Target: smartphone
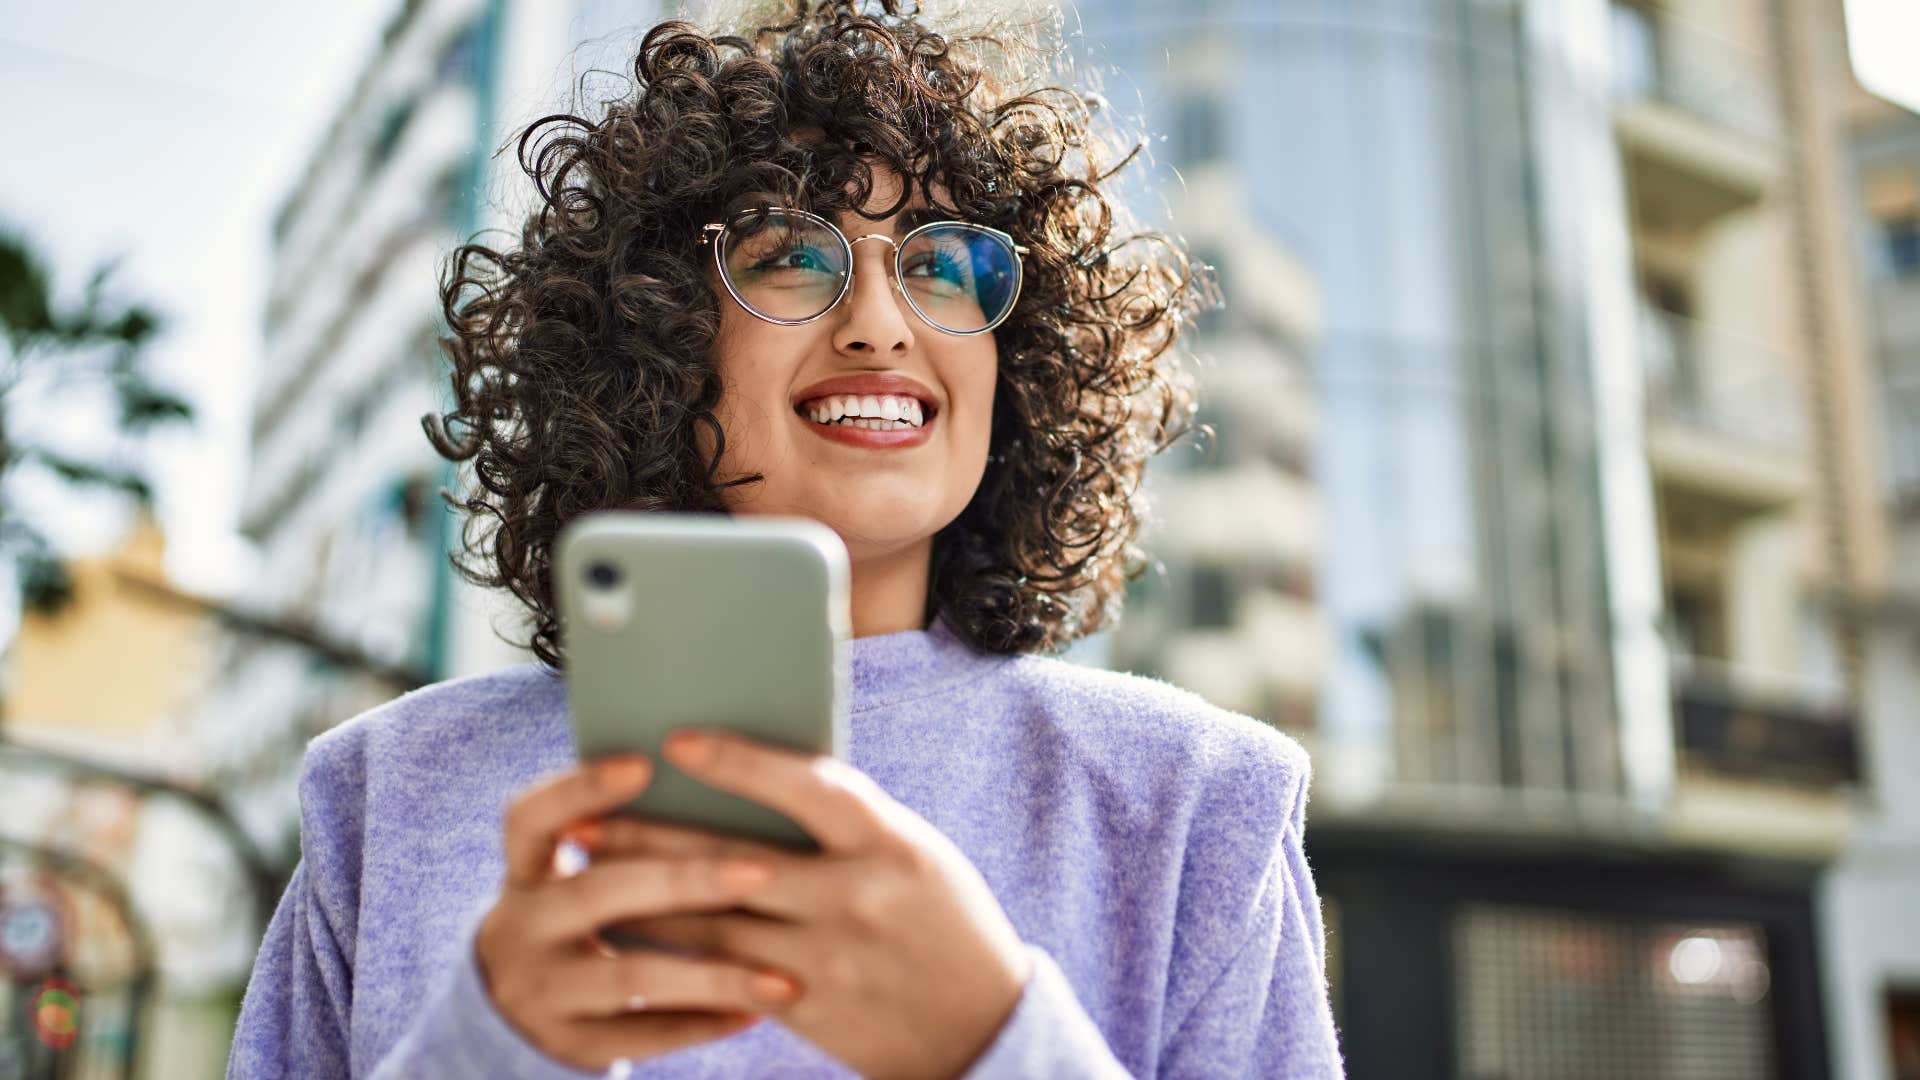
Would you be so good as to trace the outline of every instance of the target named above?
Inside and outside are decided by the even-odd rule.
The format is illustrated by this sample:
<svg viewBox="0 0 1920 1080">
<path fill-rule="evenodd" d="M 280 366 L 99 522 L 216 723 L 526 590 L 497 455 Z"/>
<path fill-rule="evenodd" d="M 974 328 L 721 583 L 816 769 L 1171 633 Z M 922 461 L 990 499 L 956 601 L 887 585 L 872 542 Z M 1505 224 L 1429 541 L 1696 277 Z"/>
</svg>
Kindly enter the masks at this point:
<svg viewBox="0 0 1920 1080">
<path fill-rule="evenodd" d="M 666 734 L 685 725 L 724 729 L 770 744 L 845 758 L 849 568 L 846 547 L 832 528 L 806 518 L 642 511 L 596 511 L 569 521 L 555 540 L 556 599 L 570 715 L 582 761 L 628 752 L 643 752 L 655 761 L 654 777 L 623 812 L 810 853 L 820 847 L 797 823 L 763 804 L 708 786 L 674 767 L 659 753 Z"/>
</svg>

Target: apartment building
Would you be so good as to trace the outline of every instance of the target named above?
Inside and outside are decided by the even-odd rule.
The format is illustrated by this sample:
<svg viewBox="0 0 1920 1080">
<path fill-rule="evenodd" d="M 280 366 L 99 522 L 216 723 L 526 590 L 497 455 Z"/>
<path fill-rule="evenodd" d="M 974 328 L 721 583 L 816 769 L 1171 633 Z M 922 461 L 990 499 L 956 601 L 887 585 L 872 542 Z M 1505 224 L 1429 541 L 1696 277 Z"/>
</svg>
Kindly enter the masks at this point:
<svg viewBox="0 0 1920 1080">
<path fill-rule="evenodd" d="M 1299 472 L 1229 461 L 1163 476 L 1168 578 L 1143 581 L 1113 642 L 1112 662 L 1179 681 L 1300 736 L 1317 763 L 1308 847 L 1327 902 L 1332 976 L 1353 1075 L 1521 1075 L 1822 1076 L 1831 1068 L 1816 887 L 1855 829 L 1866 776 L 1860 732 L 1872 632 L 1860 613 L 1886 590 L 1887 536 L 1878 506 L 1867 349 L 1850 261 L 1841 107 L 1848 74 L 1839 4 L 1820 0 L 1162 4 L 1089 0 L 1078 5 L 1089 55 L 1116 63 L 1148 114 L 1180 232 L 1223 238 L 1228 321 L 1199 351 L 1221 354 L 1208 394 L 1229 447 L 1298 447 Z M 1250 349 L 1230 313 L 1262 323 L 1269 299 L 1247 295 L 1290 272 L 1243 269 L 1231 243 L 1285 251 L 1320 294 L 1311 335 L 1262 334 Z M 1263 379 L 1283 405 L 1245 392 Z"/>
<path fill-rule="evenodd" d="M 528 659 L 502 639 L 518 632 L 513 609 L 459 580 L 446 563 L 459 524 L 437 493 L 462 490 L 470 478 L 439 458 L 422 433 L 419 417 L 449 402 L 438 279 L 447 252 L 482 229 L 516 227 L 528 198 L 513 149 L 494 152 L 522 126 L 563 101 L 577 71 L 605 60 L 604 50 L 622 48 L 629 21 L 650 25 L 658 5 L 513 3 L 508 0 L 407 0 L 401 3 L 273 220 L 273 279 L 266 308 L 241 528 L 261 552 L 261 573 L 246 593 L 247 613 L 300 632 L 292 636 L 239 627 L 224 633 L 192 728 L 210 771 L 228 780 L 228 793 L 265 843 L 291 864 L 296 838 L 294 787 L 300 754 L 311 735 L 420 683 Z"/>
<path fill-rule="evenodd" d="M 1864 421 L 1875 430 L 1884 467 L 1877 491 L 1892 536 L 1888 591 L 1865 613 L 1868 647 L 1865 736 L 1872 787 L 1854 840 L 1823 884 L 1824 950 L 1837 1072 L 1847 1076 L 1900 1076 L 1920 1071 L 1920 942 L 1911 931 L 1920 903 L 1920 737 L 1920 584 L 1920 115 L 1856 88 L 1847 105 L 1855 252 L 1874 359 L 1871 384 L 1877 407 Z"/>
</svg>

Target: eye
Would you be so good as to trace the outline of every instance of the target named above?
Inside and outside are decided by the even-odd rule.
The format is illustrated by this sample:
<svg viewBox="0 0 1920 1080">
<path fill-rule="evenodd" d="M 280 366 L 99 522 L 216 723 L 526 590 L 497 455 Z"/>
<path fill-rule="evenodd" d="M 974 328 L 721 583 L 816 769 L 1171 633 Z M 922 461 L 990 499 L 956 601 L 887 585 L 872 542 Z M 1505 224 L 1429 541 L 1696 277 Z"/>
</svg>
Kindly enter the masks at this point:
<svg viewBox="0 0 1920 1080">
<path fill-rule="evenodd" d="M 759 258 L 750 265 L 749 269 L 756 271 L 781 270 L 799 270 L 832 273 L 833 269 L 826 253 L 811 245 L 797 244 L 777 249 Z"/>
<path fill-rule="evenodd" d="M 935 250 L 916 254 L 907 261 L 906 274 L 910 277 L 934 279 L 957 286 L 965 282 L 966 275 L 959 262 L 947 252 Z"/>
</svg>

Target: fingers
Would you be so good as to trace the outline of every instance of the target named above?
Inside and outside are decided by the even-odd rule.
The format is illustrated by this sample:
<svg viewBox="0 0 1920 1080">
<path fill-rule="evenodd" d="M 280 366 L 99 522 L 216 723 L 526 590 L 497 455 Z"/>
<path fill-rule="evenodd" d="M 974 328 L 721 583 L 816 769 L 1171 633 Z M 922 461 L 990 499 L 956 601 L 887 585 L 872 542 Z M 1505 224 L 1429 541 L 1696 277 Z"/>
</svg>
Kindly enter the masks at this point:
<svg viewBox="0 0 1920 1080">
<path fill-rule="evenodd" d="M 792 850 L 706 830 L 620 814 L 611 814 L 600 821 L 593 853 L 596 857 L 643 853 L 665 855 L 707 855 L 754 859 L 774 860 L 792 856 Z"/>
<path fill-rule="evenodd" d="M 609 958 L 593 953 L 576 954 L 576 959 L 554 963 L 547 978 L 545 1007 L 572 1018 L 616 1017 L 632 1010 L 690 1010 L 714 1013 L 774 1011 L 798 997 L 798 981 L 780 971 L 714 958 L 685 957 L 653 950 L 634 950 Z"/>
<path fill-rule="evenodd" d="M 699 782 L 768 806 L 794 821 L 827 851 L 841 852 L 862 849 L 885 833 L 884 807 L 890 800 L 877 783 L 849 763 L 830 755 L 795 751 L 725 732 L 692 728 L 675 730 L 662 747 L 667 760 Z"/>
<path fill-rule="evenodd" d="M 555 846 L 562 831 L 575 820 L 601 815 L 628 802 L 642 790 L 652 774 L 652 762 L 643 755 L 621 755 L 559 772 L 529 789 L 509 803 L 504 828 L 506 874 L 509 885 L 525 888 L 536 886 L 547 878 Z"/>
<path fill-rule="evenodd" d="M 738 904 L 771 881 L 773 870 L 764 860 L 745 861 L 710 856 L 652 857 L 601 860 L 575 876 L 548 880 L 537 888 L 536 902 L 529 906 L 523 931 L 535 941 L 554 945 L 581 938 L 611 923 L 676 911 L 728 909 Z"/>
<path fill-rule="evenodd" d="M 566 1023 L 559 1028 L 566 1051 L 555 1056 L 593 1072 L 608 1069 L 612 1062 L 624 1060 L 632 1062 L 736 1034 L 766 1019 L 763 1015 L 746 1013 L 723 1014 L 705 1013 L 636 1013 L 617 1018 L 574 1020 Z"/>
<path fill-rule="evenodd" d="M 795 951 L 800 943 L 791 931 L 791 924 L 741 911 L 725 911 L 708 915 L 657 915 L 620 924 L 620 930 L 628 930 L 660 942 L 707 955 L 778 970 L 804 970 L 807 958 Z"/>
</svg>

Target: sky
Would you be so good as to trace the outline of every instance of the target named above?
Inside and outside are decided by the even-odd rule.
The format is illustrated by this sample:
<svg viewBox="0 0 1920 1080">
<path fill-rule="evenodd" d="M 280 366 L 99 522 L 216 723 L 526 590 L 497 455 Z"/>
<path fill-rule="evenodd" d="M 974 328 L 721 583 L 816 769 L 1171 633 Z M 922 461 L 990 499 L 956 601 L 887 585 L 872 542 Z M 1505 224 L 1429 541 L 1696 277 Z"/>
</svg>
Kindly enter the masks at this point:
<svg viewBox="0 0 1920 1080">
<path fill-rule="evenodd" d="M 54 269 L 57 292 L 74 299 L 92 269 L 119 255 L 111 296 L 148 302 L 171 318 L 149 357 L 156 378 L 191 398 L 202 415 L 193 429 L 171 432 L 151 443 L 158 515 L 168 535 L 168 574 L 183 586 L 224 594 L 245 578 L 250 551 L 234 534 L 263 305 L 271 214 L 350 88 L 396 0 L 330 0 L 325 4 L 268 4 L 251 0 L 145 3 L 74 0 L 53 4 L 0 1 L 0 146 L 0 223 L 24 230 Z M 68 554 L 87 554 L 117 543 L 128 520 L 115 499 L 76 500 L 69 490 L 29 485 L 23 472 L 14 491 Z M 100 456 L 107 412 L 37 407 L 27 419 L 62 448 Z"/>
<path fill-rule="evenodd" d="M 247 581 L 252 554 L 234 532 L 246 460 L 245 419 L 252 398 L 272 213 L 350 88 L 397 0 L 331 0 L 326 4 L 267 4 L 252 0 L 204 0 L 163 4 L 74 0 L 52 5 L 0 0 L 0 100 L 10 103 L 0 114 L 0 223 L 24 228 L 48 256 L 63 294 L 73 296 L 89 271 L 114 256 L 125 256 L 115 279 L 122 295 L 150 302 L 172 317 L 150 355 L 155 373 L 195 402 L 201 415 L 195 427 L 158 437 L 149 456 L 157 475 L 158 513 L 169 538 L 169 576 L 189 590 L 225 596 Z M 1870 90 L 1920 110 L 1920 0 L 1845 0 L 1856 64 Z M 67 554 L 90 554 L 118 542 L 127 519 L 114 500 L 77 501 L 67 489 L 34 487 L 21 475 L 14 488 Z M 81 408 L 34 413 L 49 440 L 80 453 L 103 445 L 106 413 Z"/>
<path fill-rule="evenodd" d="M 1920 0 L 1845 0 L 1851 55 L 1857 78 L 1867 90 L 1920 113 L 1920 6 Z"/>
</svg>

